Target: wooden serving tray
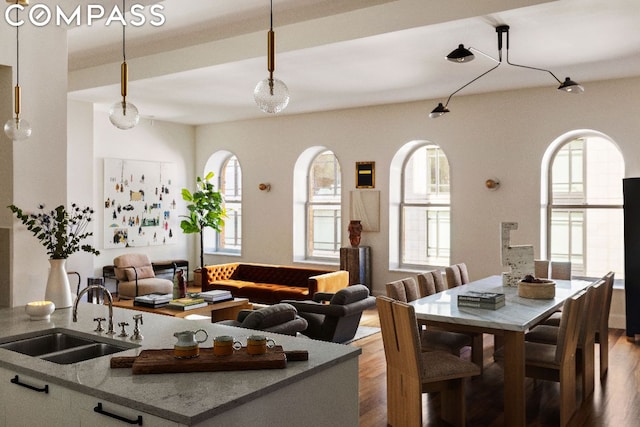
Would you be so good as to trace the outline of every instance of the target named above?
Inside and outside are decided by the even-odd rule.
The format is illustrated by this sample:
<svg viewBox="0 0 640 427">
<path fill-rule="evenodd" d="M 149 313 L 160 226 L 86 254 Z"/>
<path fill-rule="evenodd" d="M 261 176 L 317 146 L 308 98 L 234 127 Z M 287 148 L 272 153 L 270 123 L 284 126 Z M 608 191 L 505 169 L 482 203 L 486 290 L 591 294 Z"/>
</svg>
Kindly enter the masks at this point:
<svg viewBox="0 0 640 427">
<path fill-rule="evenodd" d="M 131 367 L 133 374 L 181 373 L 192 372 L 201 372 L 266 369 L 281 369 L 287 367 L 287 354 L 283 351 L 282 346 L 275 346 L 262 355 L 248 355 L 245 347 L 227 356 L 214 356 L 212 348 L 201 348 L 199 357 L 188 359 L 175 359 L 173 349 L 144 350 L 136 357 L 111 357 L 111 368 L 118 368 Z M 300 358 L 297 360 L 306 360 Z"/>
</svg>

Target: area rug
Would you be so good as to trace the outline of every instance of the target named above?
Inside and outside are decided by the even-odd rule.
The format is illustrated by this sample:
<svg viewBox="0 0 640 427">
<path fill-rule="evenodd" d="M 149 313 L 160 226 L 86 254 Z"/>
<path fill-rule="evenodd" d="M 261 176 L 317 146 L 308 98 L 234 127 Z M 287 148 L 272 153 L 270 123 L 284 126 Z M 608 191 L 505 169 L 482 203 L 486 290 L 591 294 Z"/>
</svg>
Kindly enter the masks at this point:
<svg viewBox="0 0 640 427">
<path fill-rule="evenodd" d="M 380 332 L 381 330 L 380 328 L 376 327 L 363 326 L 359 326 L 354 337 L 350 340 L 343 343 L 344 344 L 349 344 L 360 339 L 367 337 Z"/>
</svg>

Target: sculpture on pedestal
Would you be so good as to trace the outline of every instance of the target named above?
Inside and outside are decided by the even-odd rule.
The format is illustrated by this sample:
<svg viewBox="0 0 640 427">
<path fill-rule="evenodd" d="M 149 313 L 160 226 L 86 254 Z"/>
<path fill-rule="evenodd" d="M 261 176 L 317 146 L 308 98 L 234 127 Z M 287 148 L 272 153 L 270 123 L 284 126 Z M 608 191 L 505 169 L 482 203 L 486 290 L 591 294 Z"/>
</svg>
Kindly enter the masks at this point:
<svg viewBox="0 0 640 427">
<path fill-rule="evenodd" d="M 362 225 L 360 220 L 351 220 L 348 227 L 349 236 L 349 240 L 352 247 L 358 247 L 360 243 L 361 239 Z"/>
<path fill-rule="evenodd" d="M 512 246 L 510 243 L 510 231 L 518 229 L 518 223 L 514 222 L 501 222 L 501 261 L 503 266 L 510 267 L 510 272 L 502 272 L 503 286 L 517 286 L 519 281 L 525 276 L 529 274 L 534 275 L 534 250 L 533 245 L 524 245 Z"/>
</svg>

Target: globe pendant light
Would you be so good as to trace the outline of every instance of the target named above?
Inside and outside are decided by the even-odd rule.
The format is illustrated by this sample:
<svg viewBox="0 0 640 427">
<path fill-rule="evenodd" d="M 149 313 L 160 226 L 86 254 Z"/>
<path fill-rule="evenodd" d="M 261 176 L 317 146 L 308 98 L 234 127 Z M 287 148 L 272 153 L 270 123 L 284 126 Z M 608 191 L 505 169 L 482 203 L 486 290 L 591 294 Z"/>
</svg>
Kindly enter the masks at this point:
<svg viewBox="0 0 640 427">
<path fill-rule="evenodd" d="M 135 105 L 126 100 L 128 88 L 128 66 L 126 60 L 126 39 L 125 35 L 126 23 L 123 23 L 122 27 L 123 35 L 122 40 L 123 62 L 121 65 L 121 90 L 122 100 L 115 103 L 112 106 L 109 113 L 109 118 L 112 124 L 118 128 L 123 130 L 127 130 L 133 128 L 138 124 L 140 116 L 138 110 Z M 123 0 L 123 4 L 122 8 L 123 14 L 125 9 L 125 0 Z"/>
<path fill-rule="evenodd" d="M 21 88 L 19 82 L 19 26 L 16 26 L 16 84 L 14 90 L 14 107 L 15 117 L 13 117 L 6 122 L 4 126 L 4 131 L 8 138 L 14 141 L 21 141 L 29 138 L 32 132 L 29 122 L 20 117 L 21 109 Z M 7 0 L 7 3 L 14 4 L 19 4 L 23 6 L 28 6 L 28 0 Z M 16 21 L 18 21 L 18 8 L 16 8 Z"/>
<path fill-rule="evenodd" d="M 254 90 L 254 99 L 259 108 L 264 112 L 274 114 L 283 111 L 287 106 L 290 99 L 288 89 L 285 83 L 280 80 L 273 77 L 275 66 L 275 34 L 273 30 L 273 0 L 271 0 L 270 25 L 270 29 L 268 33 L 268 65 L 269 77 L 259 82 Z"/>
</svg>

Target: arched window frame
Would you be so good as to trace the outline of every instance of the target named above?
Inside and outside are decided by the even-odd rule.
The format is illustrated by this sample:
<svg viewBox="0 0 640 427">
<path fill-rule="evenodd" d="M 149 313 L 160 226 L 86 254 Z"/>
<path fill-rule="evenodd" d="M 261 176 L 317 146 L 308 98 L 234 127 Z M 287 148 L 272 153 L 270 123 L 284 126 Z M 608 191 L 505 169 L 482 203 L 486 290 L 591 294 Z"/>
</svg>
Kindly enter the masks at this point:
<svg viewBox="0 0 640 427">
<path fill-rule="evenodd" d="M 339 250 L 342 239 L 342 185 L 342 174 L 339 160 L 333 151 L 324 146 L 315 146 L 304 151 L 297 160 L 294 170 L 294 190 L 293 241 L 294 261 L 303 262 L 316 262 L 334 264 L 339 263 Z M 331 195 L 324 199 L 314 198 L 312 172 L 316 160 L 323 154 L 328 152 L 332 154 L 338 170 L 333 180 L 339 184 L 332 189 Z M 330 249 L 320 250 L 316 247 L 318 242 L 314 242 L 314 223 L 313 211 L 320 207 L 325 207 L 329 210 L 333 209 L 334 213 L 331 219 L 333 231 L 331 239 L 326 242 Z"/>
<path fill-rule="evenodd" d="M 236 155 L 230 151 L 222 150 L 213 154 L 206 163 L 204 174 L 213 171 L 215 175 L 216 186 L 223 195 L 227 212 L 227 216 L 222 231 L 218 233 L 211 229 L 206 229 L 204 235 L 205 253 L 212 254 L 241 255 L 242 246 L 242 168 Z M 235 184 L 230 186 L 228 181 Z M 228 173 L 234 175 L 229 178 Z M 233 242 L 228 242 L 229 238 Z"/>
<path fill-rule="evenodd" d="M 422 270 L 426 268 L 437 268 L 449 265 L 450 256 L 451 216 L 451 183 L 450 166 L 446 154 L 439 145 L 429 141 L 420 140 L 407 143 L 398 151 L 392 160 L 390 170 L 389 246 L 389 269 Z M 426 148 L 436 148 L 439 154 L 446 162 L 448 169 L 449 191 L 447 197 L 435 197 L 431 199 L 420 200 L 407 200 L 406 178 L 407 166 L 414 155 L 420 150 Z M 415 236 L 415 231 L 406 230 L 407 226 L 406 211 L 413 208 L 423 208 L 438 213 L 448 213 L 446 232 L 439 240 L 440 244 L 435 249 L 440 252 L 437 256 L 425 256 L 423 262 L 412 260 L 407 259 L 407 243 L 404 236 L 411 234 Z M 436 235 L 443 232 L 442 227 L 438 227 Z M 433 237 L 426 236 L 427 241 Z M 442 244 L 443 239 L 447 244 Z M 424 233 L 428 233 L 425 227 Z"/>
<path fill-rule="evenodd" d="M 561 136 L 550 144 L 543 157 L 541 171 L 541 245 L 542 257 L 555 261 L 572 261 L 572 275 L 579 277 L 598 277 L 610 270 L 616 271 L 616 275 L 623 277 L 624 255 L 622 242 L 623 234 L 623 210 L 622 199 L 619 203 L 589 203 L 586 199 L 582 200 L 578 193 L 568 194 L 563 202 L 553 202 L 553 174 L 552 167 L 560 151 L 573 141 L 600 138 L 610 143 L 612 148 L 616 149 L 623 163 L 620 172 L 620 178 L 626 176 L 624 172 L 625 164 L 623 153 L 613 139 L 600 132 L 586 129 L 572 131 Z M 590 214 L 599 210 L 618 210 L 619 221 L 614 224 L 608 222 L 611 227 L 617 229 L 615 233 L 611 233 L 611 239 L 620 241 L 619 248 L 602 249 L 611 257 L 606 266 L 601 268 L 603 272 L 593 270 L 588 261 L 594 255 L 589 253 L 588 246 L 595 247 L 590 242 L 593 238 L 587 231 L 590 225 L 586 224 L 580 225 L 580 221 L 586 222 Z M 576 252 L 573 248 L 569 249 L 567 256 L 552 253 L 552 214 L 556 211 L 567 211 L 569 215 L 568 223 L 576 239 L 566 243 L 569 248 L 577 240 L 582 242 L 581 255 Z M 588 186 L 590 180 L 596 179 L 601 180 L 602 174 L 589 174 L 586 155 L 582 154 L 582 166 L 583 186 Z M 582 213 L 582 220 L 574 215 L 571 220 L 571 212 L 575 214 Z M 621 194 L 622 183 L 621 178 L 619 184 L 619 189 Z M 577 228 L 579 235 L 574 234 Z"/>
</svg>

